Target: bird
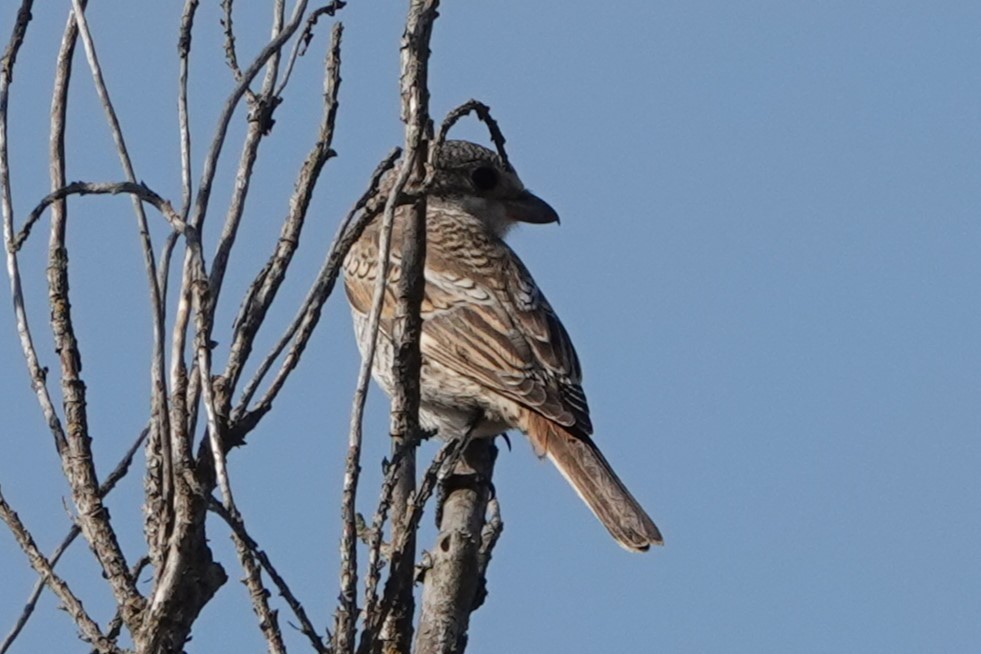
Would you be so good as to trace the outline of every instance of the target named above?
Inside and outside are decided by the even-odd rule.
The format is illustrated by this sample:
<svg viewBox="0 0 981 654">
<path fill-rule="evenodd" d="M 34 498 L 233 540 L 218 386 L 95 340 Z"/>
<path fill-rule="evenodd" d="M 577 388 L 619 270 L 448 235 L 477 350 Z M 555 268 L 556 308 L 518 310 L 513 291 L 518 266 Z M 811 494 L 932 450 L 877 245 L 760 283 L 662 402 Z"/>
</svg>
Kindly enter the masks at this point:
<svg viewBox="0 0 981 654">
<path fill-rule="evenodd" d="M 621 547 L 631 551 L 645 551 L 664 542 L 658 527 L 620 479 L 594 441 L 580 363 L 568 333 L 523 262 L 503 239 L 517 223 L 547 224 L 560 221 L 552 206 L 526 189 L 516 173 L 497 153 L 470 141 L 448 140 L 435 148 L 426 196 L 426 248 L 422 310 L 419 426 L 443 439 L 494 437 L 514 428 L 525 434 L 537 455 L 549 459 Z M 375 217 L 344 257 L 344 284 L 353 317 L 356 338 L 362 357 L 370 343 L 368 316 L 379 269 L 379 246 L 382 219 Z M 393 391 L 393 328 L 396 280 L 402 275 L 398 246 L 392 248 L 371 376 L 390 397 Z M 412 207 L 404 205 L 396 209 L 391 243 L 398 244 Z M 387 186 L 392 187 L 395 172 L 390 170 Z"/>
</svg>

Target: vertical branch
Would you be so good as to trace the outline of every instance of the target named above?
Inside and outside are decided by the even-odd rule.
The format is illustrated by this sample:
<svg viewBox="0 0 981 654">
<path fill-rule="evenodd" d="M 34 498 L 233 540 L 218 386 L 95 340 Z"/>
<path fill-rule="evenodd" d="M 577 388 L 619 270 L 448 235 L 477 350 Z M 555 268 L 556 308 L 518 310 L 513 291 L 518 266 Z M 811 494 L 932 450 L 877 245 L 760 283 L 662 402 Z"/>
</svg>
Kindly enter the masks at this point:
<svg viewBox="0 0 981 654">
<path fill-rule="evenodd" d="M 52 434 L 56 448 L 60 455 L 67 451 L 67 442 L 65 433 L 46 384 L 47 369 L 40 364 L 28 321 L 15 242 L 15 232 L 13 222 L 13 204 L 10 180 L 9 154 L 7 144 L 7 111 L 10 87 L 13 81 L 13 72 L 17 55 L 26 35 L 27 27 L 31 19 L 32 0 L 23 0 L 11 36 L 0 63 L 0 213 L 2 217 L 7 269 L 11 287 L 11 296 L 18 335 L 31 383 L 46 422 Z"/>
<path fill-rule="evenodd" d="M 443 498 L 436 544 L 431 553 L 431 566 L 426 572 L 419 627 L 414 650 L 417 654 L 461 654 L 466 648 L 470 614 L 479 604 L 483 590 L 481 562 L 489 557 L 489 551 L 482 553 L 484 519 L 491 496 L 491 479 L 498 450 L 491 439 L 475 439 L 470 442 L 452 474 L 440 485 Z"/>
<path fill-rule="evenodd" d="M 308 154 L 299 172 L 275 249 L 251 285 L 236 317 L 229 357 L 224 376 L 228 388 L 233 389 L 238 383 L 244 364 L 251 353 L 255 337 L 283 281 L 299 242 L 306 216 L 317 182 L 325 164 L 335 153 L 332 148 L 338 104 L 338 95 L 341 81 L 340 72 L 340 50 L 343 27 L 338 21 L 333 27 L 327 55 L 324 64 L 323 108 L 317 140 Z M 211 275 L 212 285 L 220 284 L 226 256 L 234 237 L 234 229 L 222 234 Z M 265 89 L 260 98 L 266 97 Z"/>
<path fill-rule="evenodd" d="M 53 223 L 49 247 L 48 281 L 51 310 L 51 327 L 60 364 L 63 402 L 67 427 L 67 448 L 62 455 L 62 468 L 71 488 L 73 500 L 83 532 L 105 573 L 128 626 L 135 632 L 143 601 L 136 588 L 106 511 L 98 492 L 98 484 L 91 448 L 91 438 L 88 432 L 86 404 L 86 387 L 81 377 L 81 357 L 72 322 L 67 265 L 68 257 L 64 242 L 64 220 Z M 75 16 L 84 40 L 87 35 L 80 0 L 73 0 Z M 63 164 L 56 158 L 63 154 L 56 146 L 53 152 L 52 171 L 56 177 Z M 92 61 L 93 55 L 89 40 L 87 50 Z M 57 126 L 57 118 L 52 122 Z"/>
<path fill-rule="evenodd" d="M 248 120 L 248 130 L 244 139 L 231 200 L 214 259 L 210 276 L 208 302 L 205 308 L 206 316 L 206 334 L 209 340 L 213 329 L 213 314 L 221 291 L 225 269 L 237 232 L 251 184 L 255 161 L 262 138 L 269 133 L 273 122 L 271 116 L 279 101 L 273 93 L 281 58 L 281 49 L 276 49 L 268 59 L 262 90 L 258 96 L 247 92 Z M 194 432 L 197 417 L 198 399 L 202 389 L 200 370 L 196 369 L 189 379 L 188 400 L 190 431 Z M 285 6 L 283 0 L 275 0 L 273 8 L 272 29 L 272 38 L 277 37 L 283 28 Z M 222 411 L 223 415 L 227 414 L 228 393 L 221 393 L 218 406 Z"/>
<path fill-rule="evenodd" d="M 149 292 L 153 342 L 150 370 L 151 394 L 151 435 L 147 443 L 148 469 L 146 488 L 147 521 L 146 526 L 151 559 L 159 565 L 163 545 L 161 525 L 170 521 L 170 503 L 165 499 L 171 497 L 172 461 L 166 437 L 169 432 L 169 412 L 165 374 L 164 341 L 164 303 L 160 290 L 154 251 L 142 202 L 135 195 L 132 199 L 143 256 Z M 65 70 L 64 82 L 56 84 L 53 100 L 52 118 L 51 175 L 53 188 L 64 186 L 64 112 L 67 101 L 67 86 L 76 32 L 80 34 L 93 77 L 127 182 L 136 182 L 136 176 L 123 134 L 105 83 L 84 13 L 85 1 L 73 0 L 75 24 L 67 27 L 59 59 L 59 71 Z M 67 253 L 64 247 L 65 204 L 61 202 L 53 208 L 51 248 L 53 262 L 58 253 L 64 254 L 57 259 L 67 266 Z M 122 616 L 131 629 L 135 628 L 135 620 L 124 611 Z M 185 12 L 185 22 L 189 31 L 192 17 Z M 65 290 L 67 294 L 67 267 L 63 271 Z"/>
<path fill-rule="evenodd" d="M 249 96 L 250 118 L 240 157 L 235 179 L 234 190 L 213 261 L 210 276 L 211 297 L 209 303 L 209 314 L 213 312 L 219 296 L 229 255 L 233 246 L 250 187 L 254 165 L 262 137 L 268 134 L 271 128 L 271 114 L 279 101 L 274 92 L 274 88 L 278 75 L 281 53 L 278 49 L 269 60 L 261 92 L 256 96 Z M 273 38 L 282 30 L 284 18 L 284 4 L 279 0 L 274 7 L 272 34 Z M 227 38 L 232 39 L 225 47 L 234 53 L 234 39 L 231 20 L 231 1 L 223 5 L 226 10 Z"/>
<path fill-rule="evenodd" d="M 426 201 L 424 193 L 408 210 L 401 247 L 402 274 L 397 282 L 393 334 L 394 358 L 393 364 L 394 388 L 391 416 L 392 451 L 404 453 L 392 464 L 397 466 L 392 499 L 392 541 L 401 541 L 403 532 L 407 529 L 406 516 L 410 500 L 415 492 L 416 463 L 415 452 L 419 429 L 418 416 L 420 397 L 420 339 L 422 324 L 420 312 L 424 286 L 423 270 L 426 250 Z M 405 166 L 413 165 L 410 181 L 414 187 L 425 180 L 430 132 L 428 76 L 429 43 L 437 13 L 438 0 L 411 0 L 400 49 L 401 69 L 400 82 L 401 116 L 405 126 Z M 390 571 L 398 587 L 395 603 L 380 633 L 382 649 L 386 653 L 407 651 L 412 638 L 414 613 L 413 578 L 416 545 L 414 532 L 405 534 L 405 548 Z"/>
<path fill-rule="evenodd" d="M 189 57 L 191 48 L 193 23 L 199 3 L 198 0 L 186 0 L 182 15 L 178 43 L 179 72 L 178 81 L 178 121 L 181 161 L 181 218 L 186 220 L 190 205 L 192 189 L 191 184 L 191 144 L 189 120 L 187 87 L 189 68 Z"/>
</svg>

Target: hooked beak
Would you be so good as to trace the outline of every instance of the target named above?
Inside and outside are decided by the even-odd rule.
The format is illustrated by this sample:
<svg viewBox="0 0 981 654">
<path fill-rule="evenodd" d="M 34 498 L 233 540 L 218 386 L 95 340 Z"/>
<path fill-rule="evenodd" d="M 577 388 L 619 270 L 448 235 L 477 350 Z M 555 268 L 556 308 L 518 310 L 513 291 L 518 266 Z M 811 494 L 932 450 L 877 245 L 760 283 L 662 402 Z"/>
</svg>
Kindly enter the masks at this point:
<svg viewBox="0 0 981 654">
<path fill-rule="evenodd" d="M 546 202 L 529 191 L 523 191 L 517 198 L 506 202 L 507 214 L 511 220 L 516 221 L 537 224 L 560 223 L 559 217 L 555 210 Z"/>
</svg>

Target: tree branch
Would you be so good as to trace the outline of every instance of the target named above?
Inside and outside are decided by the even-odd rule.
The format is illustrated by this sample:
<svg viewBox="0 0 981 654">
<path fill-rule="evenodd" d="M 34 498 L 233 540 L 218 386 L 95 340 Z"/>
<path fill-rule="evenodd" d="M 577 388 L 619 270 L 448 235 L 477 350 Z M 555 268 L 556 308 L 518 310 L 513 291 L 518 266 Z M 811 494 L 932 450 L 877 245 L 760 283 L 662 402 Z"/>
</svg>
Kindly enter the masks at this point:
<svg viewBox="0 0 981 654">
<path fill-rule="evenodd" d="M 467 445 L 463 458 L 455 466 L 453 474 L 445 479 L 441 485 L 442 502 L 436 546 L 430 553 L 431 567 L 426 571 L 419 626 L 414 649 L 415 654 L 459 654 L 465 650 L 470 613 L 479 606 L 478 597 L 483 586 L 482 577 L 489 559 L 489 549 L 482 553 L 484 521 L 492 491 L 491 479 L 498 450 L 491 439 L 475 439 Z"/>
<path fill-rule="evenodd" d="M 104 636 L 98 626 L 86 612 L 82 604 L 62 579 L 55 574 L 50 563 L 38 549 L 31 535 L 21 522 L 18 516 L 10 507 L 0 491 L 0 517 L 8 526 L 33 568 L 58 598 L 81 632 L 83 638 L 94 646 L 100 653 L 114 654 L 120 651 L 114 643 Z"/>
<path fill-rule="evenodd" d="M 390 152 L 375 170 L 368 188 L 354 205 L 338 228 L 315 280 L 295 317 L 278 342 L 265 357 L 252 378 L 246 385 L 238 404 L 231 414 L 236 431 L 248 428 L 257 417 L 267 412 L 286 379 L 295 367 L 320 317 L 323 306 L 332 292 L 345 256 L 370 221 L 379 214 L 378 191 L 382 176 L 393 167 L 401 152 L 397 147 Z M 254 409 L 248 411 L 248 406 L 262 380 L 271 368 L 273 364 L 292 339 L 293 344 L 285 357 L 280 369 L 267 391 Z"/>
<path fill-rule="evenodd" d="M 9 633 L 0 644 L 0 654 L 5 654 L 11 646 L 33 613 L 38 599 L 45 585 L 44 579 L 39 579 L 33 588 L 22 612 Z M 136 452 L 147 437 L 149 429 L 144 429 L 114 469 L 101 484 L 99 491 L 101 497 L 105 497 L 128 471 Z M 81 531 L 78 525 L 74 524 L 60 544 L 54 550 L 49 560 L 52 570 L 63 554 L 79 535 Z"/>
<path fill-rule="evenodd" d="M 423 274 L 426 249 L 426 200 L 424 195 L 407 210 L 401 246 L 401 275 L 397 284 L 393 326 L 393 377 L 395 382 L 391 413 L 392 452 L 405 451 L 396 463 L 396 481 L 392 497 L 392 540 L 398 541 L 407 528 L 405 519 L 409 500 L 415 490 L 415 452 L 419 429 L 418 415 L 420 398 L 420 340 L 422 325 L 420 310 L 425 282 Z M 405 127 L 405 167 L 412 166 L 410 184 L 417 187 L 425 180 L 431 130 L 429 114 L 428 65 L 432 29 L 437 16 L 438 0 L 411 0 L 400 49 L 401 69 L 400 82 L 401 114 Z M 397 598 L 380 634 L 381 650 L 387 653 L 406 651 L 412 639 L 414 612 L 413 578 L 415 554 L 415 530 L 405 534 L 405 549 L 397 567 L 393 562 L 389 573 L 398 588 Z"/>
<path fill-rule="evenodd" d="M 330 651 L 321 640 L 302 605 L 294 595 L 286 582 L 272 564 L 266 552 L 261 549 L 258 544 L 248 533 L 241 515 L 232 515 L 217 501 L 212 500 L 208 508 L 221 517 L 232 530 L 236 541 L 236 548 L 243 547 L 249 551 L 259 562 L 291 609 L 299 622 L 299 630 L 307 637 L 314 649 L 320 654 L 326 654 Z"/>
<path fill-rule="evenodd" d="M 334 135 L 340 83 L 340 49 L 343 30 L 340 23 L 335 23 L 324 67 L 324 104 L 317 142 L 312 147 L 299 171 L 276 247 L 265 265 L 253 281 L 235 320 L 234 333 L 227 366 L 224 375 L 229 391 L 237 386 L 243 366 L 251 353 L 255 337 L 283 281 L 299 242 L 308 209 L 318 180 L 325 164 L 335 153 L 331 147 Z"/>
</svg>

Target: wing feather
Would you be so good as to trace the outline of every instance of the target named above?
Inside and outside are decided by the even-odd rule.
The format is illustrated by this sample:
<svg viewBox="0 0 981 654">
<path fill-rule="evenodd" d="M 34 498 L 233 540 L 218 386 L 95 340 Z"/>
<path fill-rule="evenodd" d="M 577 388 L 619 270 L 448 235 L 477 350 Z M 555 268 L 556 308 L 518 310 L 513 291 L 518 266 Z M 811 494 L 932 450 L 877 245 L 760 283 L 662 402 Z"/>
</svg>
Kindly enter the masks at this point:
<svg viewBox="0 0 981 654">
<path fill-rule="evenodd" d="M 422 304 L 423 329 L 421 347 L 423 358 L 437 363 L 569 429 L 572 433 L 592 434 L 587 405 L 581 385 L 581 367 L 568 333 L 522 262 L 503 241 L 483 234 L 463 233 L 446 223 L 437 228 L 431 222 L 427 232 L 426 282 Z M 377 230 L 368 230 L 345 259 L 345 287 L 353 310 L 366 315 L 369 311 L 377 270 Z M 395 300 L 392 288 L 401 271 L 399 255 L 393 251 L 380 326 L 382 333 L 390 336 Z"/>
</svg>

